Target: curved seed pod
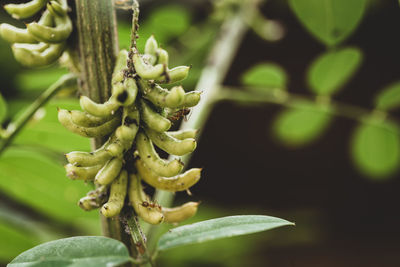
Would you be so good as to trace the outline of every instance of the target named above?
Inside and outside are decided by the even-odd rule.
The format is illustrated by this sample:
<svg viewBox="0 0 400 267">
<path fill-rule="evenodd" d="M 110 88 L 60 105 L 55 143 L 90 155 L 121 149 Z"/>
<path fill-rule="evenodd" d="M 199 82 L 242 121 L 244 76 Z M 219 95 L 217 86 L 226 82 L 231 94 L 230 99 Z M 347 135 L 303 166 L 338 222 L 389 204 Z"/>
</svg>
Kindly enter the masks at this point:
<svg viewBox="0 0 400 267">
<path fill-rule="evenodd" d="M 135 69 L 137 73 L 142 79 L 149 80 L 153 80 L 158 78 L 163 74 L 166 72 L 166 65 L 160 64 L 153 66 L 149 64 L 146 63 L 141 56 L 137 52 L 135 53 L 134 53 L 132 58 Z"/>
<path fill-rule="evenodd" d="M 153 145 L 151 141 L 143 132 L 138 132 L 136 139 L 136 143 L 140 158 L 144 161 L 143 162 L 157 174 L 161 176 L 167 177 L 171 177 L 176 175 L 180 173 L 183 168 L 183 164 L 181 161 L 177 160 L 168 161 L 161 159 L 155 150 Z"/>
<path fill-rule="evenodd" d="M 183 221 L 192 217 L 196 214 L 198 208 L 199 202 L 188 202 L 181 206 L 173 208 L 162 208 L 162 211 L 164 215 L 164 222 L 169 223 L 178 223 Z"/>
<path fill-rule="evenodd" d="M 95 182 L 101 185 L 107 185 L 111 183 L 119 174 L 121 170 L 123 162 L 121 158 L 117 157 L 115 157 L 108 161 L 101 169 L 97 174 L 95 177 Z"/>
<path fill-rule="evenodd" d="M 124 77 L 124 70 L 126 67 L 128 56 L 128 51 L 123 49 L 119 51 L 116 62 L 114 68 L 112 76 L 112 84 L 118 83 L 123 81 Z"/>
<path fill-rule="evenodd" d="M 156 78 L 156 82 L 163 84 L 170 84 L 178 82 L 184 80 L 188 75 L 191 67 L 185 66 L 179 66 L 177 67 L 176 67 L 167 71 L 167 75 L 161 77 L 157 79 Z"/>
<path fill-rule="evenodd" d="M 33 44 L 22 44 L 16 43 L 12 45 L 12 49 L 14 56 L 18 62 L 25 66 L 30 67 L 39 67 L 48 65 L 55 62 L 63 53 L 65 47 L 65 43 L 56 44 L 52 44 L 47 47 L 44 51 L 36 50 L 32 49 Z M 39 48 L 44 46 L 42 44 L 38 44 Z"/>
<path fill-rule="evenodd" d="M 52 14 L 51 14 L 49 10 L 45 10 L 47 11 L 44 11 L 41 17 L 38 22 L 39 25 L 50 26 L 54 26 L 54 18 Z"/>
<path fill-rule="evenodd" d="M 179 108 L 183 108 L 192 107 L 196 106 L 199 102 L 201 98 L 201 91 L 192 91 L 185 94 L 183 103 L 181 104 Z"/>
<path fill-rule="evenodd" d="M 170 154 L 180 156 L 190 153 L 194 151 L 197 145 L 196 140 L 192 138 L 181 140 L 175 138 L 169 135 L 165 132 L 157 132 L 151 129 L 147 128 L 145 130 L 147 135 L 152 141 L 154 143 L 160 148 Z"/>
<path fill-rule="evenodd" d="M 86 127 L 80 126 L 72 122 L 71 115 L 69 111 L 61 109 L 59 109 L 58 112 L 58 119 L 62 125 L 70 131 L 85 137 L 102 137 L 107 135 L 113 132 L 115 129 L 120 123 L 120 118 L 116 117 L 109 121 L 99 126 L 95 127 Z"/>
<path fill-rule="evenodd" d="M 156 55 L 158 47 L 157 41 L 156 40 L 154 36 L 155 35 L 151 35 L 146 41 L 144 50 L 145 54 L 154 55 Z"/>
<path fill-rule="evenodd" d="M 103 165 L 113 156 L 109 153 L 103 148 L 92 152 L 73 151 L 66 154 L 66 157 L 69 163 L 73 164 L 77 166 L 85 167 L 97 165 Z"/>
<path fill-rule="evenodd" d="M 28 29 L 22 29 L 6 23 L 2 23 L 1 25 L 0 23 L 0 36 L 6 41 L 10 43 L 37 43 L 37 40 L 26 30 Z"/>
<path fill-rule="evenodd" d="M 86 180 L 84 181 L 92 180 L 94 179 L 96 175 L 102 167 L 102 165 L 98 165 L 87 167 L 80 167 L 70 164 L 68 164 L 64 166 L 68 177 L 74 180 Z"/>
<path fill-rule="evenodd" d="M 66 15 L 68 10 L 68 6 L 66 2 L 66 0 L 58 0 L 62 3 L 61 4 L 56 1 L 50 1 L 47 5 L 47 10 L 48 10 L 55 16 L 64 16 Z"/>
<path fill-rule="evenodd" d="M 80 105 L 82 109 L 92 115 L 100 117 L 108 117 L 116 112 L 120 106 L 120 103 L 116 101 L 115 100 L 114 98 L 110 98 L 109 100 L 102 104 L 96 103 L 89 98 L 85 96 L 81 96 L 80 99 Z"/>
<path fill-rule="evenodd" d="M 158 189 L 174 192 L 186 190 L 198 182 L 201 176 L 201 170 L 203 169 L 197 168 L 193 168 L 189 170 L 182 174 L 172 177 L 166 178 L 168 177 L 162 177 L 158 175 L 153 172 L 144 164 L 142 160 L 138 159 L 135 163 L 136 168 L 141 179 L 142 179 L 147 183 L 152 186 Z"/>
<path fill-rule="evenodd" d="M 183 102 L 185 93 L 184 89 L 180 86 L 176 86 L 168 90 L 165 89 L 156 84 L 150 84 L 145 81 L 139 81 L 139 87 L 143 94 L 143 97 L 147 99 L 157 106 L 162 107 L 174 108 L 180 106 Z"/>
<path fill-rule="evenodd" d="M 128 175 L 126 170 L 121 170 L 120 174 L 119 175 L 112 183 L 110 189 L 110 193 L 109 197 L 108 202 L 103 205 L 100 211 L 105 217 L 113 217 L 119 214 L 123 206 L 127 191 L 127 185 Z"/>
<path fill-rule="evenodd" d="M 14 18 L 17 19 L 21 19 L 28 18 L 32 16 L 38 12 L 43 8 L 44 8 L 48 0 L 30 0 L 32 1 L 26 3 L 20 4 L 10 4 L 4 5 L 4 9 Z"/>
<path fill-rule="evenodd" d="M 71 110 L 73 111 L 69 111 L 71 115 L 71 118 L 72 122 L 78 125 L 85 127 L 94 127 L 99 126 L 105 123 L 110 120 L 117 115 L 115 114 L 108 117 L 100 117 L 94 116 L 88 113 L 76 110 Z"/>
<path fill-rule="evenodd" d="M 128 126 L 125 125 L 119 126 L 115 132 L 115 135 L 120 142 L 124 148 L 124 150 L 128 150 L 132 145 L 133 141 L 134 140 L 139 129 L 138 125 L 137 125 L 134 123 L 133 123 Z"/>
<path fill-rule="evenodd" d="M 193 129 L 190 129 L 186 130 L 172 131 L 168 132 L 169 135 L 177 139 L 182 140 L 189 138 L 195 138 L 198 132 L 198 130 Z"/>
<path fill-rule="evenodd" d="M 53 43 L 57 43 L 65 41 L 69 36 L 72 31 L 72 23 L 69 17 L 65 15 L 65 16 L 54 16 L 55 27 L 51 27 L 47 26 L 34 22 L 27 25 L 28 32 L 33 35 L 36 39 L 44 42 Z"/>
<path fill-rule="evenodd" d="M 126 78 L 123 84 L 124 91 L 117 96 L 116 99 L 124 106 L 128 106 L 132 104 L 135 100 L 137 95 L 138 89 L 136 83 L 136 81 L 132 78 Z"/>
<path fill-rule="evenodd" d="M 98 208 L 103 204 L 105 203 L 106 199 L 106 194 L 107 186 L 101 186 L 96 189 L 89 192 L 88 192 L 86 196 L 81 198 L 78 203 L 79 207 L 81 207 L 83 210 L 88 211 Z"/>
<path fill-rule="evenodd" d="M 140 105 L 143 122 L 144 121 L 148 127 L 158 132 L 163 132 L 169 130 L 171 126 L 171 122 L 166 118 L 165 118 L 155 111 L 153 110 L 151 106 L 147 104 L 144 100 L 140 99 Z"/>
<path fill-rule="evenodd" d="M 157 56 L 158 54 L 157 60 L 157 64 L 165 64 L 167 67 L 169 63 L 169 56 L 167 51 L 161 48 L 160 48 L 158 49 L 157 50 Z"/>
<path fill-rule="evenodd" d="M 163 221 L 164 217 L 159 206 L 151 202 L 143 191 L 140 181 L 135 174 L 130 174 L 130 185 L 128 193 L 130 202 L 134 209 L 137 214 L 146 222 L 154 225 L 159 224 Z"/>
</svg>

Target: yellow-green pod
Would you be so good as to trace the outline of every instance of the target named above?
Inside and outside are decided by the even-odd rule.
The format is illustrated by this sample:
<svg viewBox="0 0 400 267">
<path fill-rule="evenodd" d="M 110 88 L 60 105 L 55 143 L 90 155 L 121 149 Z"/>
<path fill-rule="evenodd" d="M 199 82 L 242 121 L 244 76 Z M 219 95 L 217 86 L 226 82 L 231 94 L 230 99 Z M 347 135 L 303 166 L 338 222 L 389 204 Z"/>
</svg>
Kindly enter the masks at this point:
<svg viewBox="0 0 400 267">
<path fill-rule="evenodd" d="M 184 108 L 196 106 L 199 102 L 201 98 L 201 91 L 192 91 L 185 94 L 183 103 L 181 104 L 180 108 Z"/>
<path fill-rule="evenodd" d="M 188 202 L 181 206 L 172 208 L 162 208 L 162 211 L 164 215 L 164 222 L 169 223 L 178 223 L 190 218 L 194 216 L 197 212 L 199 202 Z"/>
<path fill-rule="evenodd" d="M 158 132 L 162 132 L 167 131 L 170 129 L 171 125 L 171 121 L 161 115 L 154 110 L 152 108 L 149 104 L 146 103 L 146 101 L 141 99 L 139 103 L 140 103 L 141 112 L 143 121 L 145 122 L 148 127 Z"/>
<path fill-rule="evenodd" d="M 156 40 L 154 36 L 155 35 L 151 35 L 146 41 L 145 45 L 145 49 L 144 50 L 145 54 L 154 55 L 156 55 L 158 47 L 157 41 Z"/>
<path fill-rule="evenodd" d="M 119 51 L 115 64 L 112 76 L 112 84 L 115 84 L 123 81 L 124 77 L 124 71 L 127 66 L 128 52 L 128 51 L 123 49 Z"/>
<path fill-rule="evenodd" d="M 182 140 L 189 138 L 195 138 L 198 132 L 198 130 L 192 129 L 188 129 L 188 130 L 170 131 L 167 133 L 171 136 L 177 139 Z"/>
<path fill-rule="evenodd" d="M 53 27 L 46 26 L 35 22 L 28 24 L 27 25 L 28 32 L 33 35 L 36 39 L 44 42 L 53 43 L 59 43 L 65 41 L 69 36 L 72 31 L 72 23 L 69 17 L 67 15 L 63 16 L 55 16 L 54 18 L 55 26 Z"/>
<path fill-rule="evenodd" d="M 78 206 L 84 210 L 89 211 L 100 207 L 105 201 L 107 186 L 101 186 L 96 189 L 89 192 L 88 192 L 86 196 L 81 198 L 78 202 Z"/>
<path fill-rule="evenodd" d="M 187 66 L 179 66 L 177 67 L 176 67 L 167 71 L 167 75 L 161 77 L 157 79 L 156 78 L 156 82 L 164 84 L 170 84 L 178 82 L 184 80 L 188 75 L 191 67 Z"/>
<path fill-rule="evenodd" d="M 181 140 L 175 138 L 171 136 L 166 132 L 157 132 L 151 129 L 147 128 L 145 130 L 147 135 L 151 140 L 154 143 L 160 148 L 170 154 L 180 156 L 190 153 L 194 151 L 197 145 L 196 140 L 192 138 Z"/>
<path fill-rule="evenodd" d="M 184 99 L 185 93 L 184 89 L 180 86 L 175 86 L 169 90 L 163 88 L 156 84 L 145 82 L 147 81 L 139 81 L 139 87 L 143 95 L 143 97 L 147 99 L 155 105 L 161 107 L 165 107 L 172 108 L 179 107 L 183 103 Z"/>
<path fill-rule="evenodd" d="M 110 192 L 108 201 L 102 207 L 100 211 L 105 217 L 113 217 L 119 214 L 124 204 L 125 196 L 126 198 L 127 189 L 128 175 L 126 170 L 121 170 L 120 174 L 119 175 L 112 183 L 110 187 Z"/>
<path fill-rule="evenodd" d="M 144 164 L 142 160 L 138 159 L 135 163 L 136 168 L 141 179 L 142 179 L 147 183 L 152 186 L 158 189 L 174 192 L 181 191 L 185 191 L 198 182 L 201 176 L 201 170 L 203 169 L 197 168 L 193 168 L 189 170 L 182 174 L 172 177 L 162 177 L 158 175 L 153 172 Z"/>
<path fill-rule="evenodd" d="M 111 115 L 108 117 L 100 117 L 94 116 L 86 112 L 84 112 L 76 110 L 72 110 L 70 111 L 71 115 L 71 118 L 72 122 L 78 125 L 85 127 L 94 127 L 99 126 L 107 122 L 113 118 L 117 116 L 115 115 L 117 114 Z"/>
<path fill-rule="evenodd" d="M 182 171 L 183 167 L 183 163 L 179 160 L 176 159 L 171 161 L 167 161 L 159 157 L 159 156 L 155 150 L 153 145 L 151 141 L 144 133 L 139 131 L 136 138 L 136 143 L 138 151 L 140 157 L 143 161 L 152 171 L 161 176 L 167 177 L 171 177 L 177 175 Z"/>
<path fill-rule="evenodd" d="M 107 185 L 111 183 L 119 174 L 121 170 L 123 163 L 123 162 L 122 158 L 116 157 L 111 159 L 101 168 L 101 169 L 97 174 L 95 178 L 95 182 L 101 185 Z"/>
<path fill-rule="evenodd" d="M 118 141 L 119 139 L 124 148 L 124 150 L 128 150 L 132 146 L 133 140 L 134 140 L 139 129 L 138 125 L 134 123 L 131 124 L 127 126 L 128 125 L 125 125 L 119 126 L 115 132 L 115 134 L 117 138 Z"/>
<path fill-rule="evenodd" d="M 89 181 L 94 179 L 96 175 L 102 167 L 102 165 L 98 165 L 87 167 L 80 167 L 70 164 L 68 164 L 64 166 L 68 177 L 74 180 L 82 180 Z"/>
<path fill-rule="evenodd" d="M 6 23 L 2 23 L 1 25 L 0 23 L 0 36 L 6 41 L 10 43 L 37 43 L 37 40 L 26 30 L 28 29 L 22 29 Z"/>
<path fill-rule="evenodd" d="M 141 55 L 140 56 L 137 52 L 135 53 L 134 53 L 132 58 L 135 69 L 137 73 L 142 79 L 149 80 L 153 80 L 158 78 L 166 72 L 166 65 L 160 64 L 158 64 L 154 66 L 150 64 L 147 64 L 143 59 Z"/>
<path fill-rule="evenodd" d="M 64 16 L 66 15 L 68 10 L 68 6 L 66 0 L 58 0 L 62 3 L 61 4 L 56 1 L 50 1 L 47 5 L 47 10 L 48 10 L 55 16 Z"/>
<path fill-rule="evenodd" d="M 135 79 L 131 78 L 126 78 L 123 83 L 124 91 L 117 96 L 116 99 L 124 106 L 129 106 L 135 101 L 137 94 L 138 90 Z"/>
<path fill-rule="evenodd" d="M 99 126 L 95 127 L 86 127 L 80 126 L 72 122 L 71 115 L 69 111 L 67 110 L 59 109 L 58 112 L 58 119 L 61 124 L 66 128 L 72 132 L 80 135 L 86 137 L 102 137 L 107 135 L 111 133 L 117 128 L 120 123 L 120 118 L 116 117 L 109 121 Z"/>
<path fill-rule="evenodd" d="M 12 45 L 12 49 L 14 56 L 18 62 L 25 66 L 30 67 L 40 67 L 49 65 L 53 63 L 61 56 L 64 51 L 65 43 L 56 44 L 52 44 L 47 47 L 43 52 L 38 49 L 33 49 L 34 44 L 22 44 L 16 43 Z M 37 44 L 38 47 L 43 47 L 43 44 Z"/>
<path fill-rule="evenodd" d="M 4 5 L 4 8 L 13 18 L 18 19 L 23 19 L 28 18 L 34 15 L 38 12 L 43 8 L 44 8 L 48 0 L 32 0 L 28 2 L 20 4 L 10 4 Z"/>
<path fill-rule="evenodd" d="M 157 64 L 165 64 L 167 67 L 169 63 L 169 56 L 167 51 L 161 48 L 157 49 Z"/>
<path fill-rule="evenodd" d="M 140 181 L 135 174 L 130 174 L 130 182 L 129 191 L 128 191 L 130 203 L 133 207 L 135 211 L 139 216 L 141 218 L 147 223 L 155 225 L 159 224 L 163 221 L 164 217 L 163 213 L 161 211 L 161 207 L 154 203 L 149 200 L 149 199 L 143 191 Z"/>
<path fill-rule="evenodd" d="M 85 96 L 81 96 L 80 99 L 80 105 L 83 110 L 90 114 L 94 116 L 103 117 L 109 117 L 115 113 L 121 105 L 119 102 L 112 98 L 109 99 L 109 100 L 102 104 L 96 103 L 89 98 Z"/>
<path fill-rule="evenodd" d="M 66 154 L 67 161 L 72 164 L 78 166 L 85 167 L 99 165 L 104 165 L 110 158 L 111 160 L 112 155 L 106 151 L 104 147 L 103 147 L 91 152 L 73 151 Z"/>
</svg>

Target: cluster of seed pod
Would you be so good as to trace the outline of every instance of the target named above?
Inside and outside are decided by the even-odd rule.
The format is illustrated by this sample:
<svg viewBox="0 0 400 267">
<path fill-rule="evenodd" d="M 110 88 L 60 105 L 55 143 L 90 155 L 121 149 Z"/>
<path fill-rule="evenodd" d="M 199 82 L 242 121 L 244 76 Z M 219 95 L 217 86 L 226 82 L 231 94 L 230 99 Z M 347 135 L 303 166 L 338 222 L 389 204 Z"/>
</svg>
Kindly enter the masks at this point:
<svg viewBox="0 0 400 267">
<path fill-rule="evenodd" d="M 38 22 L 34 22 L 26 24 L 26 28 L 22 29 L 6 23 L 0 24 L 0 34 L 2 38 L 12 44 L 12 51 L 17 61 L 26 66 L 31 67 L 39 67 L 48 65 L 56 61 L 62 54 L 66 47 L 66 41 L 72 31 L 72 22 L 67 14 L 68 10 L 67 0 L 31 0 L 30 2 L 21 4 L 8 4 L 4 6 L 5 10 L 16 19 L 25 19 L 31 17 L 39 12 L 46 7 Z"/>
<path fill-rule="evenodd" d="M 193 216 L 197 210 L 198 202 L 189 202 L 176 208 L 164 208 L 152 201 L 142 188 L 142 180 L 151 186 L 159 189 L 174 192 L 187 190 L 200 179 L 201 169 L 194 168 L 182 173 L 183 164 L 179 159 L 165 160 L 158 155 L 153 144 L 172 155 L 180 156 L 193 152 L 196 147 L 196 130 L 176 131 L 168 131 L 172 123 L 169 118 L 174 117 L 182 111 L 196 105 L 200 100 L 200 92 L 194 91 L 186 93 L 181 86 L 175 86 L 170 89 L 163 88 L 159 84 L 170 84 L 181 81 L 187 77 L 190 67 L 183 66 L 168 69 L 168 53 L 157 45 L 156 39 L 152 36 L 146 41 L 145 52 L 142 56 L 135 47 L 131 52 L 131 60 L 126 50 L 120 50 L 112 77 L 112 95 L 104 104 L 96 103 L 86 96 L 81 96 L 80 104 L 83 111 L 71 111 L 59 109 L 58 119 L 68 130 L 86 137 L 109 137 L 102 147 L 90 153 L 77 151 L 65 154 L 69 163 L 65 166 L 68 178 L 95 182 L 97 189 L 90 192 L 79 201 L 79 206 L 85 210 L 90 210 L 101 207 L 100 212 L 107 217 L 117 216 L 123 207 L 127 196 L 137 215 L 150 224 L 158 224 L 162 222 L 175 223 Z"/>
</svg>

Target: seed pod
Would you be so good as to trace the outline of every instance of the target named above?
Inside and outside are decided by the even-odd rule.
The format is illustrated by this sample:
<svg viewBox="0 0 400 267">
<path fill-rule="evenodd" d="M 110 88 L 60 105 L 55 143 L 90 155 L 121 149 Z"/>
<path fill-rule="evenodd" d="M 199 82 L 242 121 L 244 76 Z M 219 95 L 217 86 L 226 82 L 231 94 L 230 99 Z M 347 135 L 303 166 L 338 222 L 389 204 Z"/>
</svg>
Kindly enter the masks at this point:
<svg viewBox="0 0 400 267">
<path fill-rule="evenodd" d="M 170 154 L 180 156 L 190 153 L 194 151 L 197 145 L 196 140 L 192 138 L 181 140 L 175 138 L 169 135 L 165 132 L 157 132 L 148 128 L 145 129 L 147 135 L 151 140 L 154 143 L 160 148 Z"/>
<path fill-rule="evenodd" d="M 116 117 L 116 114 L 112 115 L 108 117 L 100 117 L 94 116 L 86 112 L 84 112 L 76 110 L 71 110 L 73 111 L 69 111 L 71 115 L 71 118 L 72 122 L 78 125 L 85 127 L 94 127 L 99 126 L 109 121 L 115 117 Z"/>
<path fill-rule="evenodd" d="M 98 208 L 105 203 L 106 199 L 106 194 L 107 186 L 100 186 L 100 187 L 87 193 L 87 195 L 79 200 L 78 204 L 83 210 L 88 211 Z"/>
<path fill-rule="evenodd" d="M 158 54 L 157 60 L 157 64 L 165 64 L 167 67 L 169 63 L 169 56 L 167 51 L 161 48 L 160 48 L 158 49 L 157 50 L 157 56 Z"/>
<path fill-rule="evenodd" d="M 165 89 L 156 84 L 150 84 L 146 81 L 140 80 L 139 83 L 139 88 L 143 95 L 143 97 L 147 99 L 155 105 L 160 107 L 164 107 L 173 108 L 180 106 L 183 102 L 185 93 L 184 89 L 180 86 L 176 86 L 168 90 Z"/>
<path fill-rule="evenodd" d="M 186 190 L 198 182 L 201 176 L 201 168 L 193 168 L 189 170 L 182 174 L 172 177 L 168 178 L 166 177 L 162 177 L 156 174 L 144 164 L 142 160 L 137 159 L 135 163 L 136 168 L 141 179 L 142 179 L 147 183 L 152 186 L 158 189 L 174 192 L 180 191 L 184 191 Z"/>
<path fill-rule="evenodd" d="M 63 52 L 65 47 L 65 43 L 56 44 L 52 44 L 47 47 L 44 51 L 40 51 L 40 49 L 35 49 L 32 44 L 22 44 L 16 43 L 12 45 L 12 49 L 14 56 L 18 62 L 25 66 L 30 67 L 39 67 L 48 65 L 53 63 L 60 57 Z M 42 48 L 43 44 L 41 43 L 36 45 L 38 48 Z"/>
<path fill-rule="evenodd" d="M 4 8 L 13 18 L 18 19 L 23 19 L 28 18 L 32 16 L 38 12 L 43 8 L 44 8 L 48 0 L 31 0 L 30 2 L 19 4 L 10 4 L 4 5 Z"/>
<path fill-rule="evenodd" d="M 72 23 L 69 17 L 65 15 L 65 16 L 54 16 L 55 27 L 51 27 L 47 26 L 34 22 L 27 25 L 28 32 L 34 36 L 38 40 L 49 43 L 57 43 L 65 41 L 69 36 L 72 31 Z"/>
<path fill-rule="evenodd" d="M 37 43 L 37 40 L 25 29 L 18 28 L 12 25 L 6 23 L 2 23 L 0 26 L 0 36 L 6 41 L 10 43 Z"/>
<path fill-rule="evenodd" d="M 98 165 L 87 167 L 80 167 L 70 164 L 68 164 L 64 166 L 68 177 L 74 180 L 84 180 L 86 181 L 93 180 L 98 172 L 102 167 L 102 165 Z"/>
<path fill-rule="evenodd" d="M 146 41 L 145 45 L 145 49 L 144 50 L 145 54 L 154 55 L 156 55 L 158 47 L 158 45 L 156 39 L 155 40 L 154 35 L 151 35 Z"/>
<path fill-rule="evenodd" d="M 134 209 L 137 214 L 146 222 L 154 225 L 159 224 L 163 221 L 164 217 L 161 211 L 161 207 L 159 205 L 152 203 L 143 191 L 140 181 L 135 174 L 130 174 L 130 185 L 128 193 L 130 202 Z"/>
<path fill-rule="evenodd" d="M 133 123 L 128 126 L 126 125 L 119 126 L 115 132 L 115 136 L 116 136 L 118 141 L 120 141 L 120 142 L 124 148 L 125 151 L 129 149 L 132 145 L 133 141 L 134 140 L 139 129 L 138 125 L 137 125 Z"/>
<path fill-rule="evenodd" d="M 189 138 L 195 138 L 198 132 L 198 130 L 190 129 L 187 130 L 171 131 L 170 131 L 167 133 L 171 136 L 177 139 L 182 140 Z"/>
<path fill-rule="evenodd" d="M 70 152 L 65 155 L 69 163 L 74 164 L 72 165 L 84 167 L 98 165 L 103 165 L 113 156 L 108 152 L 106 151 L 105 147 L 107 147 L 109 141 L 107 141 L 102 147 L 92 152 L 88 152 L 74 151 Z"/>
<path fill-rule="evenodd" d="M 116 99 L 124 106 L 130 106 L 135 100 L 137 95 L 138 89 L 136 83 L 136 81 L 132 78 L 126 78 L 123 83 L 123 85 L 124 91 L 117 96 Z"/>
<path fill-rule="evenodd" d="M 100 117 L 108 117 L 113 114 L 117 111 L 121 104 L 117 101 L 115 99 L 111 99 L 111 97 L 109 100 L 102 104 L 96 103 L 89 98 L 85 96 L 81 96 L 80 99 L 80 104 L 81 108 L 92 115 Z"/>
<path fill-rule="evenodd" d="M 158 78 L 163 74 L 166 72 L 166 65 L 160 64 L 153 66 L 151 64 L 147 64 L 143 59 L 141 55 L 140 55 L 136 52 L 135 51 L 132 58 L 135 69 L 137 73 L 142 79 L 149 80 L 153 80 Z"/>
<path fill-rule="evenodd" d="M 198 208 L 199 202 L 188 202 L 181 206 L 173 208 L 162 208 L 162 211 L 164 215 L 164 222 L 169 223 L 178 223 L 183 221 L 192 217 L 196 214 Z"/>
<path fill-rule="evenodd" d="M 127 183 L 128 175 L 126 170 L 121 170 L 121 171 L 119 175 L 112 183 L 110 189 L 110 193 L 109 197 L 108 202 L 103 205 L 100 211 L 105 217 L 113 217 L 119 214 L 123 206 L 126 195 L 127 189 Z"/>
<path fill-rule="evenodd" d="M 184 108 L 196 106 L 199 102 L 201 97 L 201 91 L 192 91 L 185 94 L 183 103 L 178 107 L 180 108 Z"/>
<path fill-rule="evenodd" d="M 111 183 L 119 174 L 121 170 L 123 162 L 121 158 L 117 157 L 115 157 L 108 161 L 101 169 L 97 174 L 95 177 L 95 182 L 101 185 L 107 185 Z"/>
<path fill-rule="evenodd" d="M 58 0 L 62 3 L 61 4 L 56 1 L 50 1 L 47 5 L 47 10 L 48 10 L 55 16 L 65 16 L 67 15 L 68 7 L 66 0 Z"/>
<path fill-rule="evenodd" d="M 140 103 L 140 107 L 143 121 L 145 122 L 148 127 L 158 132 L 162 132 L 167 131 L 171 126 L 171 122 L 152 109 L 150 105 L 146 103 L 146 101 L 141 99 L 139 103 Z"/>
<path fill-rule="evenodd" d="M 155 150 L 151 140 L 142 132 L 140 130 L 136 138 L 138 152 L 140 157 L 146 165 L 150 168 L 157 174 L 161 176 L 167 177 L 171 177 L 176 175 L 180 173 L 183 168 L 183 163 L 178 160 L 167 161 L 163 159 L 161 159 Z"/>
<path fill-rule="evenodd" d="M 124 71 L 126 67 L 128 57 L 128 53 L 127 50 L 123 50 L 125 49 L 119 51 L 116 62 L 114 68 L 112 76 L 112 83 L 113 85 L 117 83 L 122 82 L 124 78 Z"/>
<path fill-rule="evenodd" d="M 176 67 L 167 71 L 165 75 L 156 79 L 156 82 L 163 84 L 172 84 L 183 80 L 186 79 L 189 73 L 191 67 L 185 66 L 179 66 L 177 67 Z"/>
</svg>

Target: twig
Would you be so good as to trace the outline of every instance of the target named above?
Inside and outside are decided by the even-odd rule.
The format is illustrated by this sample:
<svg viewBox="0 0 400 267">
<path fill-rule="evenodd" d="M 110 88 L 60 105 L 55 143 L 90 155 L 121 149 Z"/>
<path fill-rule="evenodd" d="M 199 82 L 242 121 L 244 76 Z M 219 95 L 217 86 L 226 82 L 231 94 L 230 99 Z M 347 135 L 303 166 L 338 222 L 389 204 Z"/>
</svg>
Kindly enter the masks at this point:
<svg viewBox="0 0 400 267">
<path fill-rule="evenodd" d="M 24 112 L 24 113 L 13 122 L 9 124 L 5 133 L 4 139 L 1 140 L 0 149 L 0 154 L 3 152 L 13 139 L 25 125 L 32 117 L 38 109 L 44 105 L 60 90 L 66 87 L 71 86 L 76 86 L 77 82 L 76 75 L 71 74 L 64 75 L 57 81 L 53 84 L 38 97 Z"/>
<path fill-rule="evenodd" d="M 131 40 L 129 54 L 127 62 L 128 71 L 132 74 L 134 73 L 134 68 L 133 61 L 132 56 L 133 58 L 133 53 L 137 53 L 137 42 L 139 26 L 139 12 L 140 12 L 139 8 L 139 4 L 137 0 L 133 0 L 132 9 L 132 21 Z"/>
</svg>

